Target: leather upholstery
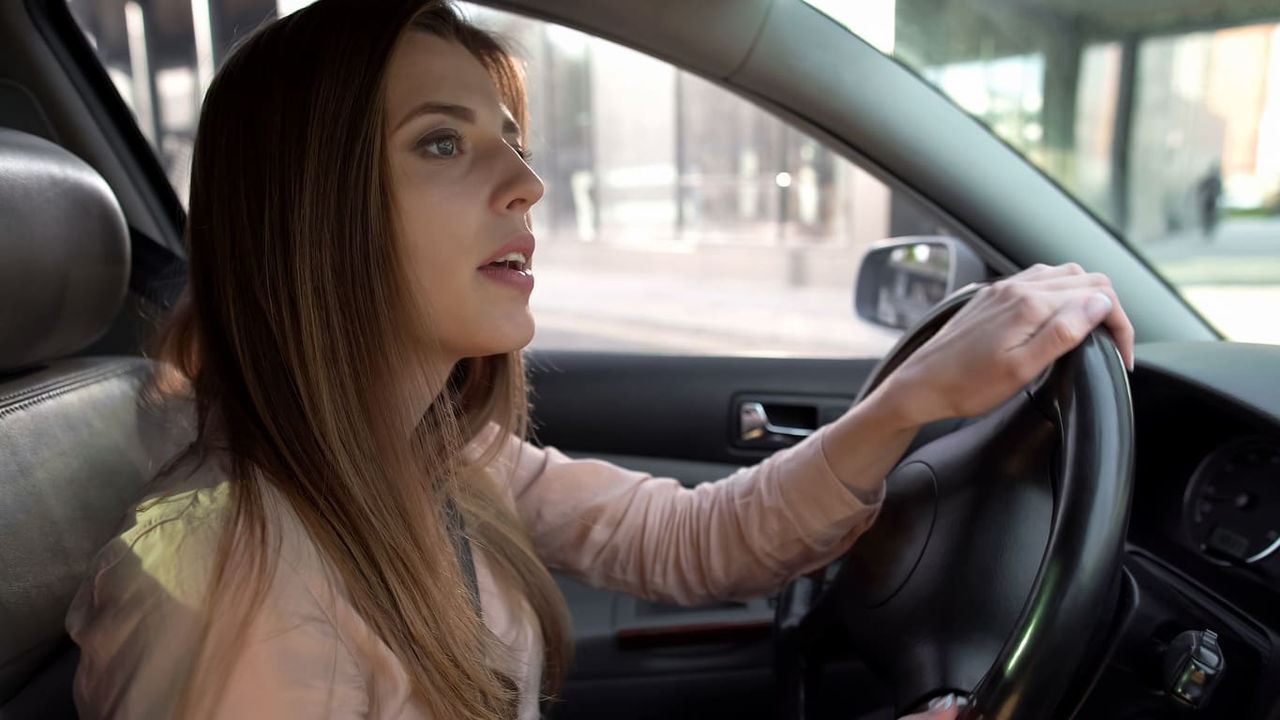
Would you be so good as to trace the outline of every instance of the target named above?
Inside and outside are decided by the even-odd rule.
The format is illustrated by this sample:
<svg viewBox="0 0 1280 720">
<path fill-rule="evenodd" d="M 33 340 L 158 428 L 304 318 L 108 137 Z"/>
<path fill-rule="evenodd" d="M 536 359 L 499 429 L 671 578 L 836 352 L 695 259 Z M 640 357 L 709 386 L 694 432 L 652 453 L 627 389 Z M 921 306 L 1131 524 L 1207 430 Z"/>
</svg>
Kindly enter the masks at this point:
<svg viewBox="0 0 1280 720">
<path fill-rule="evenodd" d="M 154 412 L 140 393 L 150 374 L 150 362 L 138 357 L 55 359 L 83 348 L 103 332 L 121 306 L 126 287 L 128 262 L 127 233 L 121 210 L 103 180 L 86 165 L 50 143 L 19 132 L 0 130 L 0 719 L 76 717 L 70 688 L 78 653 L 63 629 L 66 611 L 94 554 L 116 533 L 128 508 L 140 498 L 145 484 L 191 433 L 183 418 Z"/>
<path fill-rule="evenodd" d="M 19 131 L 0 128 L 0 372 L 29 366 L 49 359 L 64 357 L 89 345 L 107 330 L 120 307 L 126 291 L 130 261 L 127 226 L 118 203 L 103 178 L 83 161 L 51 142 Z"/>
<path fill-rule="evenodd" d="M 0 699 L 8 699 L 42 667 L 63 635 L 63 616 L 93 554 L 110 538 L 128 504 L 137 498 L 144 465 L 143 454 L 136 439 L 134 404 L 146 365 L 139 359 L 65 361 L 5 383 L 0 398 L 0 479 L 0 563 Z"/>
</svg>

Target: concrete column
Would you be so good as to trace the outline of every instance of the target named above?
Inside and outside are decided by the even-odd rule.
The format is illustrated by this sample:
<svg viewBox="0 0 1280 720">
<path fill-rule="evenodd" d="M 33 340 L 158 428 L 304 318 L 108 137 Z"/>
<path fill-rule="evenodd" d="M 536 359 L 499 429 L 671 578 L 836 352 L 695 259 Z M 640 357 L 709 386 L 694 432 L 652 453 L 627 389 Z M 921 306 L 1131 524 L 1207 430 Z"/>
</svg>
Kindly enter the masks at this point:
<svg viewBox="0 0 1280 720">
<path fill-rule="evenodd" d="M 1044 47 L 1045 57 L 1041 119 L 1045 157 L 1052 175 L 1069 187 L 1075 186 L 1075 137 L 1076 109 L 1083 42 L 1078 34 L 1070 30 L 1047 37 Z"/>
<path fill-rule="evenodd" d="M 1129 171 L 1136 75 L 1138 42 L 1136 38 L 1130 37 L 1121 42 L 1121 57 L 1112 148 L 1111 192 L 1112 218 L 1120 230 L 1127 233 L 1130 215 L 1129 192 Z"/>
</svg>

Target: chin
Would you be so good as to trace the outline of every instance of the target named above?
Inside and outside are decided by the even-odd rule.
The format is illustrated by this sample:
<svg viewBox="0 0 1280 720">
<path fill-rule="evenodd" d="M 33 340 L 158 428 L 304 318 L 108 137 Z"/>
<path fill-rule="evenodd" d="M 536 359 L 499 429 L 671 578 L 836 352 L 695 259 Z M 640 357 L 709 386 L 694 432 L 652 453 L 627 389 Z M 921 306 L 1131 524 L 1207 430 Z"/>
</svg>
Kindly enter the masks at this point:
<svg viewBox="0 0 1280 720">
<path fill-rule="evenodd" d="M 528 346 L 534 337 L 535 327 L 532 316 L 527 314 L 525 321 L 507 326 L 485 338 L 481 348 L 472 354 L 476 356 L 496 355 L 519 351 Z"/>
</svg>

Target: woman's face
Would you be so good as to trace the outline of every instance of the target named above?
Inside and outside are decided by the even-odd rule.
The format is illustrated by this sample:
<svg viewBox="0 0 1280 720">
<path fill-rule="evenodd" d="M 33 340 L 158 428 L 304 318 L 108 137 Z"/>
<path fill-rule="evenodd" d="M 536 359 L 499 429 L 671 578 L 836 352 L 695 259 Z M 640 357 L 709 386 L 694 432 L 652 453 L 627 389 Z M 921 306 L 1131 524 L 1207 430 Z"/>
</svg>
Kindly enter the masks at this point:
<svg viewBox="0 0 1280 720">
<path fill-rule="evenodd" d="M 392 54 L 386 85 L 388 148 L 398 237 L 420 309 L 430 313 L 431 331 L 439 343 L 447 364 L 463 358 L 510 352 L 530 343 L 535 327 L 528 305 L 533 280 L 531 272 L 489 266 L 489 261 L 512 242 L 531 262 L 533 237 L 529 232 L 529 210 L 543 196 L 543 184 L 520 155 L 520 132 L 484 66 L 461 45 L 424 32 L 408 31 Z"/>
</svg>

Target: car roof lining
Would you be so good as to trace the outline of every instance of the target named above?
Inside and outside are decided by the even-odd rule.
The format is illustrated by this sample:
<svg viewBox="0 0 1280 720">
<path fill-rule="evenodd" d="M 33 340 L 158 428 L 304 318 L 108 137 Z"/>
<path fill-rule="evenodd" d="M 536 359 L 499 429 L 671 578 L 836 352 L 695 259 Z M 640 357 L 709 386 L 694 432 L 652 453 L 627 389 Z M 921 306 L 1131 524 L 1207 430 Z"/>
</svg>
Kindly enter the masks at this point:
<svg viewBox="0 0 1280 720">
<path fill-rule="evenodd" d="M 712 79 L 726 79 L 744 63 L 766 23 L 773 0 L 650 0 L 643 2 L 621 0 L 478 0 L 476 4 L 502 9 L 585 31 L 591 34 L 632 48 Z"/>
</svg>

